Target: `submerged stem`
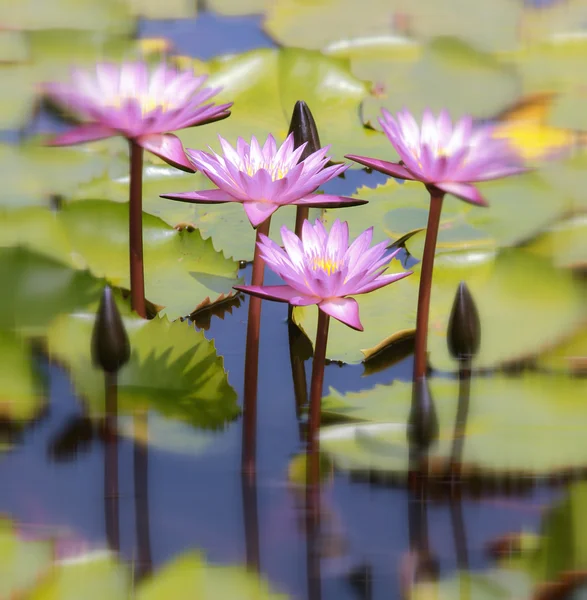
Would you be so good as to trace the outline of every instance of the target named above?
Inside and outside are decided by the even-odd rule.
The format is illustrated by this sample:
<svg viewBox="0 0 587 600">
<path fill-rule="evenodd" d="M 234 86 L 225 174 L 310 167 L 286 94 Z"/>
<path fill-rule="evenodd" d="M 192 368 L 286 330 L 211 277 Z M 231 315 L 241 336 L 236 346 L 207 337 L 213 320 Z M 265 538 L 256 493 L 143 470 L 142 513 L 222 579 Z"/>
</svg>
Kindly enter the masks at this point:
<svg viewBox="0 0 587 600">
<path fill-rule="evenodd" d="M 142 222 L 142 182 L 143 160 L 143 148 L 130 139 L 130 174 L 129 197 L 129 248 L 131 295 L 131 307 L 140 317 L 147 318 L 145 301 L 144 278 L 143 249 Z"/>
<path fill-rule="evenodd" d="M 241 467 L 243 473 L 250 475 L 255 474 L 257 392 L 259 348 L 259 337 L 262 299 L 251 295 L 249 303 L 245 357 L 244 380 L 243 421 L 242 452 Z M 264 274 L 264 264 L 258 246 L 261 234 L 268 235 L 270 227 L 270 217 L 257 227 L 252 273 L 251 286 L 263 286 Z"/>
<path fill-rule="evenodd" d="M 463 450 L 469 408 L 470 394 L 471 370 L 471 362 L 470 358 L 459 360 L 459 392 L 457 412 L 455 422 L 449 468 L 451 479 L 458 480 L 461 474 Z"/>
<path fill-rule="evenodd" d="M 307 438 L 307 504 L 308 510 L 319 510 L 319 502 L 317 498 L 319 491 L 320 472 L 319 443 L 318 435 L 321 418 L 321 402 L 323 387 L 326 352 L 330 316 L 319 309 L 312 373 L 310 391 L 310 405 Z"/>
<path fill-rule="evenodd" d="M 105 372 L 105 428 L 104 484 L 105 520 L 106 535 L 109 548 L 118 553 L 120 546 L 118 497 L 119 493 L 118 482 L 118 451 L 117 428 L 117 374 Z"/>
<path fill-rule="evenodd" d="M 427 369 L 427 341 L 432 280 L 435 251 L 444 193 L 434 188 L 430 188 L 430 206 L 423 255 L 421 265 L 421 272 L 418 297 L 415 342 L 413 380 L 425 377 Z"/>
<path fill-rule="evenodd" d="M 133 452 L 133 466 L 135 505 L 135 517 L 137 552 L 136 577 L 138 581 L 152 572 L 152 561 L 150 531 L 149 504 L 148 451 L 148 413 L 137 413 L 133 418 L 135 438 Z"/>
</svg>

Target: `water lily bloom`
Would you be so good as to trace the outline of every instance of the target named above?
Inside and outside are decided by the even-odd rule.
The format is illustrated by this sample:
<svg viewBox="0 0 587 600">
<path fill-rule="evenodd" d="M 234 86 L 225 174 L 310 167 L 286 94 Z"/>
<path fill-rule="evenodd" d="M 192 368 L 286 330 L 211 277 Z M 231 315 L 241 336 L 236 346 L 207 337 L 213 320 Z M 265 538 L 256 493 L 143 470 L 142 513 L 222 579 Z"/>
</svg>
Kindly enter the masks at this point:
<svg viewBox="0 0 587 600">
<path fill-rule="evenodd" d="M 477 205 L 488 205 L 473 183 L 517 174 L 526 171 L 507 140 L 494 137 L 494 126 L 489 124 L 474 126 L 472 118 L 468 116 L 453 124 L 447 111 L 443 109 L 436 119 L 430 110 L 424 111 L 421 128 L 408 110 L 397 113 L 396 119 L 384 108 L 379 122 L 401 159 L 399 163 L 352 155 L 346 157 L 368 167 L 400 179 L 418 181 Z"/>
<path fill-rule="evenodd" d="M 65 107 L 75 115 L 88 121 L 49 141 L 51 145 L 71 145 L 121 135 L 176 167 L 193 172 L 193 168 L 184 151 L 181 141 L 170 132 L 219 120 L 229 116 L 230 104 L 215 105 L 209 101 L 221 88 L 204 88 L 205 76 L 196 77 L 191 70 L 182 72 L 162 63 L 151 71 L 143 62 L 128 62 L 121 65 L 109 63 L 98 63 L 93 72 L 77 69 L 73 70 L 70 83 L 48 83 L 43 86 L 43 90 L 51 100 Z"/>
<path fill-rule="evenodd" d="M 329 147 L 320 149 L 298 163 L 306 144 L 294 149 L 294 137 L 291 133 L 279 149 L 273 136 L 269 135 L 262 148 L 253 135 L 250 145 L 240 137 L 237 141 L 236 149 L 219 135 L 223 155 L 188 149 L 187 153 L 197 169 L 202 171 L 219 189 L 161 195 L 162 197 L 186 202 L 203 203 L 216 203 L 241 202 L 253 228 L 262 223 L 282 205 L 306 205 L 316 207 L 335 207 L 364 204 L 365 201 L 339 196 L 314 193 L 318 187 L 346 170 L 349 165 L 325 166 L 329 161 L 327 154 Z"/>
<path fill-rule="evenodd" d="M 301 239 L 283 225 L 281 232 L 284 249 L 263 234 L 258 245 L 265 264 L 275 272 L 285 281 L 285 285 L 269 286 L 235 286 L 236 289 L 258 297 L 289 303 L 296 306 L 318 305 L 319 309 L 356 330 L 363 330 L 359 315 L 358 303 L 351 296 L 362 294 L 375 290 L 410 275 L 411 272 L 383 274 L 398 251 L 387 253 L 388 241 L 383 241 L 370 248 L 373 228 L 368 229 L 362 233 L 349 245 L 348 223 L 335 220 L 329 233 L 318 219 L 313 226 L 307 219 L 303 224 Z"/>
</svg>

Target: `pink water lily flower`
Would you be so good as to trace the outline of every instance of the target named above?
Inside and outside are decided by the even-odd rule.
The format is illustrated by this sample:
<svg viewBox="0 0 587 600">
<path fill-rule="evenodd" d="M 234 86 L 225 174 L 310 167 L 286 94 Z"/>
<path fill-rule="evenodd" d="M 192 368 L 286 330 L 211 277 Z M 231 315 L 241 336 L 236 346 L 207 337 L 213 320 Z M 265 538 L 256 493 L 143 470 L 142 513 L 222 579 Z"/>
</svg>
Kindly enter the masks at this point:
<svg viewBox="0 0 587 600">
<path fill-rule="evenodd" d="M 396 119 L 384 108 L 379 123 L 402 160 L 398 163 L 349 154 L 345 157 L 368 167 L 400 179 L 418 181 L 477 205 L 488 205 L 473 183 L 521 173 L 526 170 L 506 140 L 494 137 L 494 127 L 490 125 L 474 126 L 472 117 L 465 117 L 453 125 L 448 112 L 443 109 L 436 119 L 430 110 L 424 111 L 421 128 L 408 110 L 397 113 Z"/>
<path fill-rule="evenodd" d="M 86 122 L 63 134 L 55 137 L 50 141 L 51 145 L 70 145 L 122 135 L 176 167 L 193 173 L 194 169 L 184 151 L 181 141 L 170 132 L 219 120 L 229 116 L 231 103 L 216 105 L 209 101 L 221 88 L 204 88 L 205 76 L 196 77 L 192 71 L 180 72 L 165 64 L 160 64 L 151 72 L 144 62 L 128 62 L 121 65 L 109 63 L 98 63 L 93 71 L 73 69 L 70 83 L 51 82 L 43 85 L 43 91 L 52 101 L 65 107 Z"/>
<path fill-rule="evenodd" d="M 219 189 L 162 195 L 162 197 L 186 202 L 203 203 L 216 203 L 241 202 L 251 223 L 255 227 L 262 223 L 281 206 L 306 204 L 315 207 L 335 207 L 364 204 L 366 201 L 345 197 L 314 193 L 318 187 L 346 170 L 349 165 L 325 166 L 329 161 L 327 154 L 329 147 L 324 147 L 311 154 L 304 160 L 298 163 L 306 144 L 295 149 L 292 133 L 278 149 L 274 136 L 269 135 L 262 148 L 254 135 L 250 144 L 238 137 L 236 149 L 219 135 L 220 142 L 224 155 L 189 149 L 188 154 L 196 168 L 204 173 Z"/>
<path fill-rule="evenodd" d="M 362 331 L 363 327 L 360 321 L 358 304 L 355 299 L 347 296 L 362 294 L 378 289 L 407 276 L 412 272 L 383 274 L 398 251 L 387 253 L 388 242 L 384 241 L 370 248 L 373 228 L 368 229 L 362 233 L 349 245 L 348 223 L 335 220 L 329 233 L 318 219 L 313 226 L 306 220 L 303 224 L 301 239 L 284 226 L 280 228 L 284 249 L 263 234 L 258 245 L 266 265 L 280 276 L 287 284 L 274 286 L 235 286 L 235 289 L 263 298 L 289 303 L 296 306 L 318 305 L 319 309 L 354 329 Z"/>
</svg>

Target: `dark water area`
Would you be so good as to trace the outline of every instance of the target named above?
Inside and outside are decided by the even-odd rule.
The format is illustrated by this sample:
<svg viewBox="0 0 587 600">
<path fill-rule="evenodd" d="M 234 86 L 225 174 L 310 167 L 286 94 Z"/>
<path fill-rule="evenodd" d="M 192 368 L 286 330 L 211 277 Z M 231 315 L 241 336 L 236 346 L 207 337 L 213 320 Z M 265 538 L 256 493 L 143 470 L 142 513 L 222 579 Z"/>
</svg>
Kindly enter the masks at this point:
<svg viewBox="0 0 587 600">
<path fill-rule="evenodd" d="M 148 494 L 150 548 L 154 569 L 181 553 L 191 549 L 202 549 L 210 562 L 225 564 L 246 563 L 247 534 L 251 545 L 258 536 L 260 571 L 275 588 L 297 598 L 312 597 L 307 586 L 307 542 L 301 506 L 304 497 L 286 481 L 290 460 L 303 449 L 296 417 L 288 346 L 287 305 L 267 302 L 263 304 L 260 351 L 257 498 L 258 532 L 251 521 L 250 503 L 244 507 L 240 473 L 241 421 L 234 422 L 221 432 L 206 435 L 210 440 L 202 452 L 176 453 L 150 447 L 148 451 L 148 490 L 135 490 L 132 482 L 134 442 L 122 437 L 119 445 L 121 556 L 130 561 L 139 555 L 135 522 L 136 495 Z M 84 449 L 55 459 L 52 447 L 67 425 L 84 414 L 66 372 L 39 357 L 39 367 L 48 381 L 48 411 L 41 421 L 23 433 L 22 441 L 0 457 L 0 512 L 25 525 L 72 532 L 93 548 L 106 547 L 103 488 L 104 446 L 95 434 Z M 399 567 L 409 548 L 408 511 L 409 494 L 402 488 L 352 481 L 347 475 L 338 472 L 325 485 L 322 497 L 322 537 L 320 545 L 321 598 L 351 600 L 400 597 Z M 537 530 L 544 510 L 560 492 L 553 488 L 536 486 L 523 495 L 497 494 L 462 497 L 461 509 L 470 569 L 483 569 L 493 564 L 486 551 L 486 543 L 505 533 Z M 259 17 L 228 19 L 204 13 L 195 21 L 141 22 L 140 37 L 163 35 L 170 38 L 178 52 L 206 59 L 218 54 L 275 45 L 261 30 Z M 242 399 L 248 299 L 244 297 L 239 307 L 220 317 L 212 316 L 206 338 L 214 340 L 218 354 L 223 356 L 230 383 Z M 455 532 L 458 528 L 448 500 L 431 501 L 428 511 L 429 544 L 444 575 L 458 568 Z M 409 381 L 413 370 L 410 356 L 393 366 L 365 378 L 362 366 L 328 364 L 325 376 L 325 390 L 331 385 L 341 392 L 356 391 L 396 380 Z M 352 194 L 362 183 L 373 187 L 386 179 L 381 175 L 354 171 L 326 186 L 329 193 Z M 41 131 L 51 126 L 44 115 L 36 125 Z M 268 271 L 266 284 L 278 283 L 277 277 Z M 305 363 L 308 382 L 311 371 L 311 359 Z M 186 425 L 186 435 L 197 435 Z M 245 268 L 245 276 L 250 279 L 250 267 Z M 158 417 L 152 413 L 149 418 L 152 424 Z"/>
</svg>

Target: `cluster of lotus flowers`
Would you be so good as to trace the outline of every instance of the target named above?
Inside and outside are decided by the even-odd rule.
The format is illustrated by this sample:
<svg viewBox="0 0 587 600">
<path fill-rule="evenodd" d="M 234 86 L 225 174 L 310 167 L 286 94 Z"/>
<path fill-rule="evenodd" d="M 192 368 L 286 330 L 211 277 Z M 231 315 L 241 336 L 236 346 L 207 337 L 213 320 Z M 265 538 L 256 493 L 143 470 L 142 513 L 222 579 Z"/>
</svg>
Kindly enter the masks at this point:
<svg viewBox="0 0 587 600">
<path fill-rule="evenodd" d="M 164 198 L 199 203 L 240 202 L 253 227 L 257 227 L 281 206 L 290 204 L 317 207 L 336 207 L 358 204 L 356 199 L 315 193 L 320 186 L 344 172 L 349 165 L 328 166 L 328 148 L 315 148 L 301 161 L 307 142 L 295 148 L 293 133 L 279 147 L 271 134 L 262 146 L 254 136 L 249 144 L 239 137 L 235 148 L 221 138 L 222 155 L 183 148 L 180 139 L 169 132 L 227 118 L 231 104 L 216 105 L 209 101 L 221 90 L 204 87 L 205 76 L 196 77 L 190 70 L 182 72 L 163 64 L 151 71 L 142 63 L 97 64 L 94 72 L 74 70 L 69 84 L 53 83 L 45 85 L 45 91 L 50 98 L 84 120 L 83 124 L 51 140 L 52 145 L 70 145 L 120 135 L 178 168 L 204 173 L 217 188 L 179 194 L 164 194 Z M 241 291 L 297 305 L 318 304 L 319 308 L 355 329 L 361 329 L 357 304 L 347 297 L 368 292 L 396 281 L 409 274 L 383 275 L 384 270 L 395 253 L 386 253 L 385 243 L 368 250 L 372 231 L 363 232 L 349 247 L 347 224 L 336 222 L 328 235 L 320 221 L 313 226 L 304 224 L 300 239 L 286 228 L 282 228 L 283 250 L 264 236 L 259 244 L 263 259 L 286 283 L 281 287 L 239 287 Z M 447 111 L 442 111 L 436 120 L 430 111 L 425 111 L 421 128 L 407 109 L 394 117 L 386 110 L 378 121 L 401 159 L 399 163 L 352 155 L 346 157 L 363 165 L 400 179 L 421 181 L 429 188 L 452 194 L 468 202 L 481 205 L 486 204 L 473 182 L 503 177 L 524 170 L 505 140 L 492 137 L 492 125 L 475 126 L 469 116 L 453 125 Z"/>
<path fill-rule="evenodd" d="M 192 192 L 163 194 L 163 198 L 194 203 L 241 203 L 253 228 L 257 229 L 252 285 L 235 288 L 252 296 L 249 310 L 245 364 L 245 438 L 246 432 L 248 404 L 247 395 L 256 395 L 260 298 L 289 303 L 294 306 L 318 305 L 319 315 L 310 404 L 309 439 L 314 439 L 319 422 L 319 404 L 321 396 L 329 316 L 353 328 L 362 331 L 358 303 L 352 296 L 368 293 L 412 274 L 408 271 L 390 274 L 384 273 L 397 252 L 389 251 L 387 241 L 371 246 L 372 227 L 350 242 L 348 224 L 337 219 L 328 232 L 319 219 L 313 225 L 306 220 L 308 207 L 332 208 L 365 204 L 362 200 L 316 192 L 320 186 L 343 173 L 350 165 L 341 164 L 329 165 L 328 147 L 321 148 L 314 120 L 303 102 L 296 105 L 288 138 L 279 146 L 271 134 L 263 143 L 253 137 L 249 143 L 240 137 L 234 146 L 220 137 L 221 154 L 183 148 L 181 140 L 170 132 L 228 118 L 232 104 L 215 104 L 210 100 L 221 90 L 204 87 L 206 78 L 162 64 L 151 71 L 144 63 L 99 64 L 93 72 L 74 70 L 70 83 L 50 83 L 43 88 L 49 98 L 83 121 L 81 125 L 49 141 L 54 145 L 78 144 L 120 135 L 130 143 L 130 247 L 131 297 L 134 310 L 146 317 L 142 257 L 142 154 L 145 149 L 180 170 L 202 172 L 217 187 Z M 506 140 L 495 136 L 492 124 L 476 124 L 469 115 L 454 124 L 445 110 L 436 117 L 426 109 L 420 126 L 407 109 L 393 116 L 384 109 L 378 122 L 400 158 L 399 163 L 349 154 L 345 158 L 398 179 L 421 181 L 430 193 L 430 210 L 420 278 L 415 345 L 414 389 L 420 389 L 425 376 L 426 343 L 433 261 L 443 197 L 447 193 L 478 206 L 487 204 L 474 183 L 524 172 L 522 162 Z M 271 215 L 284 204 L 298 206 L 295 232 L 281 228 L 283 248 L 267 237 Z M 263 286 L 264 264 L 280 276 L 284 285 Z"/>
</svg>

